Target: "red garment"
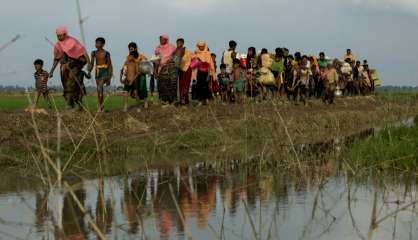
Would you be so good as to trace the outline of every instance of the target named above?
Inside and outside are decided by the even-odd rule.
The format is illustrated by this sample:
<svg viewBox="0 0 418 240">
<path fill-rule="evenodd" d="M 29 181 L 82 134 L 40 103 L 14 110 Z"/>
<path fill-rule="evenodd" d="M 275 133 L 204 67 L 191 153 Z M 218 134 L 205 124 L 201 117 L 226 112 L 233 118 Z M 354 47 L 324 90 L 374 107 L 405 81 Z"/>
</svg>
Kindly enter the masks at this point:
<svg viewBox="0 0 418 240">
<path fill-rule="evenodd" d="M 181 71 L 180 74 L 179 82 L 180 94 L 180 98 L 186 100 L 188 99 L 189 91 L 191 82 L 192 74 L 192 70 L 190 66 L 186 72 Z"/>
<path fill-rule="evenodd" d="M 220 92 L 220 86 L 218 81 L 213 79 L 212 75 L 210 78 L 209 85 L 209 90 L 211 94 L 216 94 Z"/>
</svg>

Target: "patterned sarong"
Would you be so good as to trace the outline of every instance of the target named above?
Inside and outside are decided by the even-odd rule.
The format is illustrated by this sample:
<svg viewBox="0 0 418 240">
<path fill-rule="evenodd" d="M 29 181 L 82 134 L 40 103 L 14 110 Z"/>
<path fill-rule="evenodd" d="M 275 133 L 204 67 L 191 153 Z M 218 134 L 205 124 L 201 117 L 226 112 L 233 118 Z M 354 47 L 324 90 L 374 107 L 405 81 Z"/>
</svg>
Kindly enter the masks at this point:
<svg viewBox="0 0 418 240">
<path fill-rule="evenodd" d="M 166 64 L 162 66 L 158 77 L 158 85 L 159 97 L 163 102 L 172 103 L 176 101 L 177 99 L 177 90 L 178 74 L 178 70 L 176 67 L 174 62 L 171 61 Z"/>
</svg>

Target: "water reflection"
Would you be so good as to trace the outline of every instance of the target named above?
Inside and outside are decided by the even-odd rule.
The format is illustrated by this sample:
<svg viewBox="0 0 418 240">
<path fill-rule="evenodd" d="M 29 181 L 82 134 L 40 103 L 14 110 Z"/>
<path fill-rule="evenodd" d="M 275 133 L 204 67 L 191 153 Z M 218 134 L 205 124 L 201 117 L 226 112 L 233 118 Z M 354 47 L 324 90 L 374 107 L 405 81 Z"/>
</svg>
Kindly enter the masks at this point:
<svg viewBox="0 0 418 240">
<path fill-rule="evenodd" d="M 417 236 L 416 212 L 410 210 L 417 198 L 415 185 L 408 185 L 407 194 L 399 194 L 396 189 L 400 189 L 399 184 L 392 188 L 382 189 L 368 180 L 364 182 L 351 182 L 345 177 L 327 177 L 335 174 L 335 167 L 330 163 L 325 163 L 302 176 L 286 172 L 261 171 L 256 164 L 239 165 L 233 163 L 220 165 L 202 164 L 198 166 L 151 170 L 117 177 L 99 179 L 76 184 L 73 193 L 53 191 L 23 192 L 14 194 L 0 195 L 0 217 L 9 221 L 0 221 L 0 238 L 11 236 L 24 239 L 100 239 L 93 229 L 93 223 L 108 239 L 182 239 L 191 236 L 195 239 L 282 239 L 348 239 L 373 237 L 369 239 L 392 239 L 395 230 L 395 239 L 407 239 L 411 236 Z M 93 220 L 89 224 L 88 217 Z"/>
</svg>

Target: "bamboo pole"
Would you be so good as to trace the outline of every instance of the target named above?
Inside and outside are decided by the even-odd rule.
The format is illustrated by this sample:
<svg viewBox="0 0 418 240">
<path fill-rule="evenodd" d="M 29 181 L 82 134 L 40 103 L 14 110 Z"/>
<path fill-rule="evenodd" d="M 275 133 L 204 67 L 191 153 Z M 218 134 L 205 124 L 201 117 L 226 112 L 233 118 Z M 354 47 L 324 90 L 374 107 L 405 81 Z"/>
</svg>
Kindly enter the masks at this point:
<svg viewBox="0 0 418 240">
<path fill-rule="evenodd" d="M 9 46 L 18 40 L 21 36 L 19 34 L 17 35 L 9 41 L 6 43 L 0 46 L 0 52 L 7 48 Z"/>
<path fill-rule="evenodd" d="M 83 25 L 85 21 L 88 18 L 83 18 L 82 16 L 80 3 L 79 0 L 76 0 L 76 4 L 77 10 L 78 20 L 80 31 L 82 43 L 86 46 L 86 42 L 85 38 L 84 27 Z"/>
</svg>

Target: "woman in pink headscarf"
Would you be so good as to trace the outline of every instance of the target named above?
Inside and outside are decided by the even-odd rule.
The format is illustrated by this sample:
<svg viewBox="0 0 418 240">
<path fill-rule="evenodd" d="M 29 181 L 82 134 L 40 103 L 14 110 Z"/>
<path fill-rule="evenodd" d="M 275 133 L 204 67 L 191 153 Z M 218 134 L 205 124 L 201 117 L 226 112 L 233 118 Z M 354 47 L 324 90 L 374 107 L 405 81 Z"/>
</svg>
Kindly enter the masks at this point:
<svg viewBox="0 0 418 240">
<path fill-rule="evenodd" d="M 54 62 L 49 76 L 52 77 L 56 67 L 61 62 L 60 73 L 61 71 L 61 80 L 64 90 L 64 97 L 69 108 L 73 108 L 75 104 L 81 105 L 83 95 L 85 95 L 85 88 L 83 82 L 85 74 L 82 69 L 86 64 L 90 64 L 90 60 L 85 48 L 78 40 L 68 35 L 68 30 L 64 27 L 59 27 L 56 31 L 58 40 L 54 47 Z"/>
<path fill-rule="evenodd" d="M 176 50 L 175 46 L 169 43 L 169 36 L 165 34 L 160 36 L 160 44 L 155 50 L 155 54 L 160 57 L 160 60 L 156 75 L 157 76 L 159 96 L 162 101 L 168 103 L 174 103 L 177 99 L 177 90 L 178 74 L 178 70 L 173 59 L 173 55 Z"/>
</svg>

